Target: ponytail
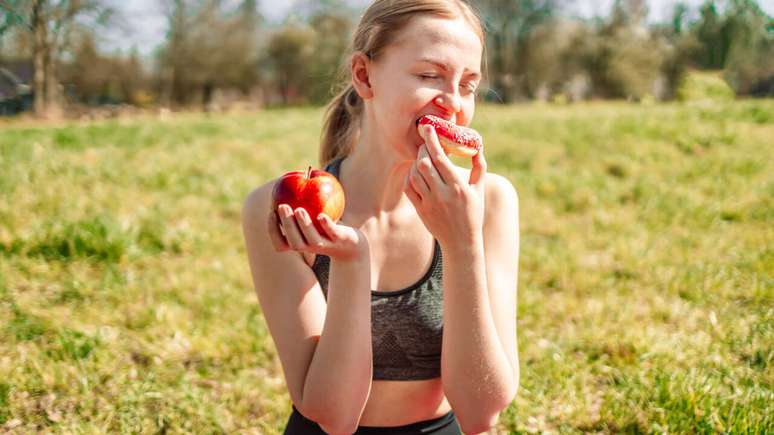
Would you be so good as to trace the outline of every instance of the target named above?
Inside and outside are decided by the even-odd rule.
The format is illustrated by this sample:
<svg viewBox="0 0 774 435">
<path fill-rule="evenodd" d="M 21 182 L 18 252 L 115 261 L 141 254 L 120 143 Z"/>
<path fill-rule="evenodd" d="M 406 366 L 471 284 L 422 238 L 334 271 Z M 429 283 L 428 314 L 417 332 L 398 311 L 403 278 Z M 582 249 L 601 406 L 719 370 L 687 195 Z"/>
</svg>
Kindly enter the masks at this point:
<svg viewBox="0 0 774 435">
<path fill-rule="evenodd" d="M 326 107 L 322 132 L 319 159 L 321 167 L 324 167 L 333 160 L 350 154 L 359 134 L 360 120 L 363 104 L 362 100 L 350 82 L 344 89 L 340 91 Z"/>
</svg>

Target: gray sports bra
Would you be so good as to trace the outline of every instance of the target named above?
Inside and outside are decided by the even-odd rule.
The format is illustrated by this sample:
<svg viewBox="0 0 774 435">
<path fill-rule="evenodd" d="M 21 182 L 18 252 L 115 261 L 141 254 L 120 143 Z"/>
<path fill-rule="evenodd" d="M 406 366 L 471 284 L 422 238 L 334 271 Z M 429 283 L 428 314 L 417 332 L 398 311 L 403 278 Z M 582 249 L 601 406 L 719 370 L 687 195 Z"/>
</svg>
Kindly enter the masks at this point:
<svg viewBox="0 0 774 435">
<path fill-rule="evenodd" d="M 407 288 L 395 291 L 371 291 L 373 374 L 373 380 L 418 380 L 440 377 L 440 365 L 443 325 L 442 254 L 439 243 L 435 239 L 433 259 L 430 267 L 419 281 Z M 317 255 L 312 267 L 326 298 L 327 294 L 330 263 L 330 258 L 323 255 Z M 338 178 L 342 156 L 328 164 L 324 169 Z"/>
</svg>

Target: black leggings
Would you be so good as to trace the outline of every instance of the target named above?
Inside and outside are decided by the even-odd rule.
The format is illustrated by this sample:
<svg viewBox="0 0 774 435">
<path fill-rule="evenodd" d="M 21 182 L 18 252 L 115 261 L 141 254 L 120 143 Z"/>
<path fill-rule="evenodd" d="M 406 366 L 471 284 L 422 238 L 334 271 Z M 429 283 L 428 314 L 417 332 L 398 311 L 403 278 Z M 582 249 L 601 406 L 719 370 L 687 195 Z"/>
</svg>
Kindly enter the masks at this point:
<svg viewBox="0 0 774 435">
<path fill-rule="evenodd" d="M 387 435 L 406 435 L 423 434 L 446 435 L 461 435 L 462 432 L 453 411 L 449 411 L 446 415 L 429 420 L 426 420 L 401 426 L 385 427 L 379 427 L 359 426 L 354 434 Z M 291 414 L 283 434 L 286 435 L 309 435 L 326 434 L 316 422 L 308 419 L 304 416 L 293 405 Z"/>
</svg>

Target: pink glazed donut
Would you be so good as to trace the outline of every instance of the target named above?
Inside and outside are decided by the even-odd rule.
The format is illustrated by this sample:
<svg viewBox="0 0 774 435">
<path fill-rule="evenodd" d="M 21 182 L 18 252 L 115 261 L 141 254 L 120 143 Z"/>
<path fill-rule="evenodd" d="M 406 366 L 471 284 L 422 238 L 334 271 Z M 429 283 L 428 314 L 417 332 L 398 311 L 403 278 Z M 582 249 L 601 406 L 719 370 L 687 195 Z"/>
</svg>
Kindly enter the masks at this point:
<svg viewBox="0 0 774 435">
<path fill-rule="evenodd" d="M 477 154 L 483 148 L 483 140 L 480 134 L 473 129 L 458 125 L 434 115 L 425 115 L 418 120 L 417 124 L 419 130 L 422 126 L 430 124 L 434 127 L 439 138 L 440 143 L 445 150 L 447 154 L 451 154 L 464 157 L 471 157 Z"/>
</svg>

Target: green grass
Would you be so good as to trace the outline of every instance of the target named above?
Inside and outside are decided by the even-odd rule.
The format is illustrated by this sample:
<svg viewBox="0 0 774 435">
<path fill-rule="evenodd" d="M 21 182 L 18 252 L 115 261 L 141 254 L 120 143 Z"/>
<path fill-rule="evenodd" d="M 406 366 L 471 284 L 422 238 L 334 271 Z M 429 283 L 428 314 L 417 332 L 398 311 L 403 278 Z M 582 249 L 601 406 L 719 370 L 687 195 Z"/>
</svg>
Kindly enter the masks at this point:
<svg viewBox="0 0 774 435">
<path fill-rule="evenodd" d="M 509 177 L 519 192 L 521 205 L 521 250 L 519 284 L 519 349 L 522 379 L 518 397 L 499 419 L 502 432 L 709 433 L 774 433 L 774 167 L 774 100 L 686 105 L 638 105 L 607 103 L 561 106 L 480 107 L 473 125 L 484 135 L 490 171 Z M 291 409 L 281 369 L 252 287 L 240 227 L 241 202 L 252 188 L 286 171 L 316 164 L 322 110 L 300 108 L 214 116 L 187 114 L 88 123 L 68 122 L 40 126 L 21 121 L 0 122 L 0 431 L 102 433 L 215 432 L 280 433 Z"/>
</svg>

